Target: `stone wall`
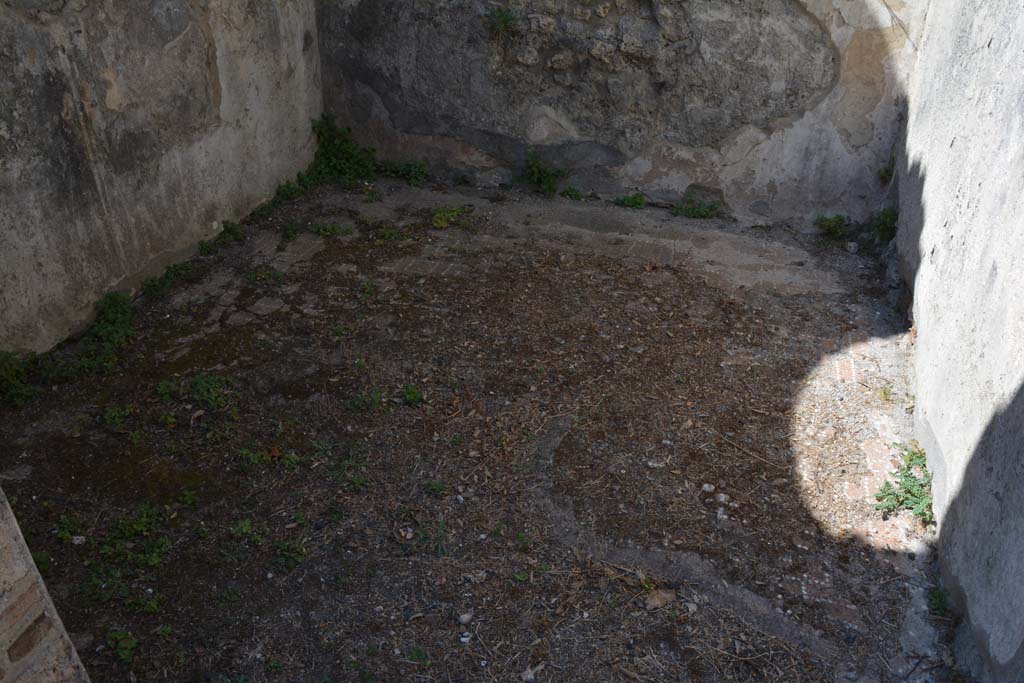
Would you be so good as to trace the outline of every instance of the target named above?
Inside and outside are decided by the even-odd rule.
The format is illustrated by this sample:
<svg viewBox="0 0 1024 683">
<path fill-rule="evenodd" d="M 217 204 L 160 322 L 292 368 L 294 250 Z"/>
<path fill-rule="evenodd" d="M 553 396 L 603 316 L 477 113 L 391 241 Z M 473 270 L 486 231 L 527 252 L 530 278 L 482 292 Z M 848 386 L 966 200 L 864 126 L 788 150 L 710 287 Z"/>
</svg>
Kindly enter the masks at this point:
<svg viewBox="0 0 1024 683">
<path fill-rule="evenodd" d="M 88 678 L 68 637 L 24 541 L 4 494 L 0 490 L 0 683 L 14 683 L 20 681 L 38 683 L 88 683 Z"/>
<path fill-rule="evenodd" d="M 913 318 L 916 326 L 916 426 L 935 474 L 934 503 L 940 522 L 940 547 L 946 583 L 968 618 L 960 638 L 961 645 L 977 644 L 988 676 L 997 681 L 1024 681 L 1024 450 L 1024 175 L 1024 7 L 1015 0 L 948 0 L 932 3 L 920 49 L 919 62 L 910 86 L 906 143 L 899 182 L 901 217 L 899 247 L 908 280 L 914 284 Z"/>
<path fill-rule="evenodd" d="M 673 201 L 689 189 L 722 197 L 737 216 L 754 221 L 793 219 L 805 223 L 818 212 L 840 212 L 864 219 L 887 200 L 887 187 L 877 172 L 890 164 L 898 132 L 905 74 L 912 63 L 924 2 L 841 0 L 690 1 L 646 0 L 587 2 L 576 0 L 513 0 L 507 4 L 477 0 L 340 0 L 322 6 L 320 25 L 325 107 L 356 131 L 357 138 L 391 158 L 418 157 L 465 172 L 481 183 L 505 182 L 521 173 L 528 147 L 537 147 L 550 162 L 573 171 L 569 181 L 580 189 L 615 195 L 635 187 L 656 198 Z M 497 6 L 511 8 L 513 21 L 495 25 Z"/>
<path fill-rule="evenodd" d="M 80 327 L 88 320 L 93 302 L 113 288 L 127 288 L 193 249 L 198 241 L 216 232 L 218 221 L 238 218 L 272 193 L 276 185 L 306 165 L 314 151 L 309 122 L 321 112 L 318 51 L 314 0 L 147 0 L 137 3 L 101 3 L 84 0 L 0 0 L 0 195 L 0 349 L 44 350 Z"/>
</svg>

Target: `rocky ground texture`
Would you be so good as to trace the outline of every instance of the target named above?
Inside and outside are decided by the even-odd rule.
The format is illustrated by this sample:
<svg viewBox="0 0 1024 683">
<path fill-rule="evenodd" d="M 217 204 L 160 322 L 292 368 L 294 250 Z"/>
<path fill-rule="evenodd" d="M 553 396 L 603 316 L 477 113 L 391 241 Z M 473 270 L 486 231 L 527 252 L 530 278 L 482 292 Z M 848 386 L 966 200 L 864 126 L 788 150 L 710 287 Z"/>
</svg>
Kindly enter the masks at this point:
<svg viewBox="0 0 1024 683">
<path fill-rule="evenodd" d="M 54 385 L 24 409 L 4 409 L 0 423 L 0 477 L 59 609 L 94 681 L 954 681 L 944 662 L 949 619 L 935 603 L 927 532 L 907 513 L 883 519 L 872 497 L 896 466 L 894 443 L 910 439 L 907 361 L 913 336 L 891 305 L 885 269 L 870 249 L 849 250 L 797 230 L 675 217 L 667 211 L 463 188 L 416 189 L 385 182 L 369 193 L 321 189 L 245 223 L 239 240 L 194 260 L 165 287 L 153 287 L 134 303 L 136 336 L 111 373 Z"/>
</svg>

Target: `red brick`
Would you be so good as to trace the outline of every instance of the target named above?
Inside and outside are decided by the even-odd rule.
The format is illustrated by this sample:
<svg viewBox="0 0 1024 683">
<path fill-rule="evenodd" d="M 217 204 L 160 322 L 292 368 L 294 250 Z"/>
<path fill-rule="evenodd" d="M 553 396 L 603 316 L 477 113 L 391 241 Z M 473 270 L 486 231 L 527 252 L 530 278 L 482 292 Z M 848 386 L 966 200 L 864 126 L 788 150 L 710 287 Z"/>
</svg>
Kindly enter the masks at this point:
<svg viewBox="0 0 1024 683">
<path fill-rule="evenodd" d="M 29 654 L 42 641 L 52 628 L 53 622 L 46 614 L 42 614 L 34 620 L 8 649 L 7 654 L 11 663 L 15 663 Z"/>
<path fill-rule="evenodd" d="M 41 597 L 38 584 L 33 583 L 7 606 L 0 615 L 0 633 L 4 632 L 20 620 L 31 611 L 41 605 Z"/>
</svg>

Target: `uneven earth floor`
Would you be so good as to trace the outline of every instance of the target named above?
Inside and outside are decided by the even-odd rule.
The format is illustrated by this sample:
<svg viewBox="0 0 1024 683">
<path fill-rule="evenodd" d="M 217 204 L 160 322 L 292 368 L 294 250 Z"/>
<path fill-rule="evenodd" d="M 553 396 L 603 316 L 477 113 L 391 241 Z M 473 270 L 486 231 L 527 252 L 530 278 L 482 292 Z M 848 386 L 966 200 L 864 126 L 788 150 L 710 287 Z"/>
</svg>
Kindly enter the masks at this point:
<svg viewBox="0 0 1024 683">
<path fill-rule="evenodd" d="M 136 300 L 136 337 L 111 372 L 47 388 L 29 407 L 0 413 L 0 477 L 63 618 L 94 681 L 938 681 L 953 680 L 942 659 L 949 618 L 926 603 L 933 585 L 926 533 L 908 513 L 883 520 L 872 498 L 896 463 L 892 444 L 908 440 L 912 402 L 905 375 L 912 335 L 888 301 L 884 269 L 877 259 L 782 226 L 742 228 L 728 220 L 686 220 L 657 207 L 640 210 L 512 193 L 380 185 L 376 194 L 323 189 L 245 223 L 242 240 L 194 261 L 179 280 Z"/>
</svg>

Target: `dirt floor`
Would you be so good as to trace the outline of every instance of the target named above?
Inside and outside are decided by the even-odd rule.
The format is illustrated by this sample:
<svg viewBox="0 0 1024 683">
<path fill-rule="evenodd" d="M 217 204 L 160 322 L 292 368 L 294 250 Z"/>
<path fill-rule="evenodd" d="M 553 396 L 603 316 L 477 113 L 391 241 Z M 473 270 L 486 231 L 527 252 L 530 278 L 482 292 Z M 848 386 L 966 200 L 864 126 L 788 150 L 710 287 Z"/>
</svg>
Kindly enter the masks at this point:
<svg viewBox="0 0 1024 683">
<path fill-rule="evenodd" d="M 872 497 L 895 465 L 893 443 L 908 440 L 913 397 L 906 394 L 906 362 L 913 336 L 888 302 L 885 271 L 866 243 L 858 253 L 784 226 L 745 228 L 727 220 L 686 220 L 657 207 L 640 210 L 510 193 L 379 184 L 373 193 L 321 190 L 244 224 L 242 240 L 194 260 L 188 273 L 136 300 L 136 337 L 110 373 L 55 385 L 26 408 L 0 411 L 0 479 L 93 681 L 859 681 L 953 681 L 943 662 L 949 617 L 927 604 L 932 585 L 927 534 L 908 513 L 883 520 Z"/>
</svg>

